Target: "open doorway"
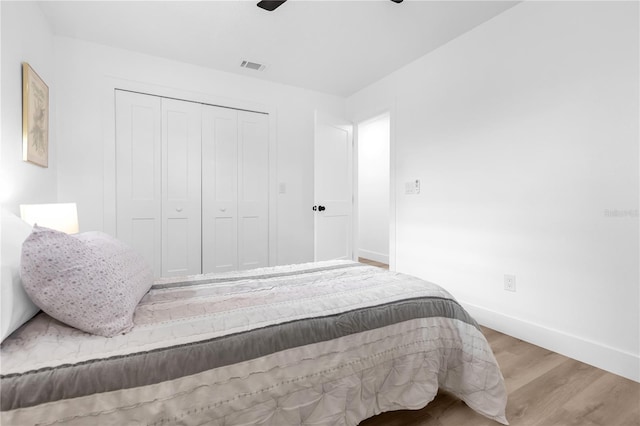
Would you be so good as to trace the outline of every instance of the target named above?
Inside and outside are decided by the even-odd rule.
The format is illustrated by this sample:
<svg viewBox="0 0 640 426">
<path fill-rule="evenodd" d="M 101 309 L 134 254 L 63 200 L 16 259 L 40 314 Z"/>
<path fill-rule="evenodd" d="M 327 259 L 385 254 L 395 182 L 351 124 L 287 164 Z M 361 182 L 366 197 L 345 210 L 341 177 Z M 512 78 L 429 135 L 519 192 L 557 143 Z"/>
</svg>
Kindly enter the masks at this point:
<svg viewBox="0 0 640 426">
<path fill-rule="evenodd" d="M 358 257 L 359 261 L 388 269 L 390 254 L 390 206 L 390 145 L 391 133 L 389 112 L 358 124 L 357 129 L 358 141 L 357 156 L 358 234 L 356 240 Z"/>
</svg>

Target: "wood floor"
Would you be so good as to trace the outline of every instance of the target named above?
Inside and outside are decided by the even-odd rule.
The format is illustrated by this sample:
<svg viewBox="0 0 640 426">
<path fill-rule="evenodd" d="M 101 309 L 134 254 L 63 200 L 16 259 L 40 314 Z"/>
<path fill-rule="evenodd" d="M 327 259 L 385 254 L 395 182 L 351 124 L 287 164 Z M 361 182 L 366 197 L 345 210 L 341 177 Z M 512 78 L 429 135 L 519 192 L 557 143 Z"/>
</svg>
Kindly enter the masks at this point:
<svg viewBox="0 0 640 426">
<path fill-rule="evenodd" d="M 640 426 L 640 384 L 484 327 L 483 331 L 493 350 L 504 376 L 508 392 L 507 418 L 512 426 Z M 499 424 L 478 414 L 452 395 L 442 392 L 428 406 L 420 410 L 384 413 L 364 421 L 359 426 L 494 426 Z M 364 263 L 377 264 L 362 258 L 358 260 Z"/>
<path fill-rule="evenodd" d="M 358 262 L 363 263 L 370 265 L 379 267 L 385 269 L 389 269 L 389 265 L 383 263 L 368 259 L 359 257 L 361 258 L 358 258 Z"/>
</svg>

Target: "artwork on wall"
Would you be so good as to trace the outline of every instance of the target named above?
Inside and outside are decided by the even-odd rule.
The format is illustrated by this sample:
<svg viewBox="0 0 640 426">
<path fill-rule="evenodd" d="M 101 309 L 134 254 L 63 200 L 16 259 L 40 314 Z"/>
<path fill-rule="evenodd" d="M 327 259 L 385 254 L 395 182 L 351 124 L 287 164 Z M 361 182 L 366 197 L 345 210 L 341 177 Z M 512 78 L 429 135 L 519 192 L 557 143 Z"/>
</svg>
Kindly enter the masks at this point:
<svg viewBox="0 0 640 426">
<path fill-rule="evenodd" d="M 49 119 L 49 88 L 28 63 L 22 63 L 23 79 L 23 160 L 30 162 L 43 167 L 48 167 L 48 141 Z"/>
</svg>

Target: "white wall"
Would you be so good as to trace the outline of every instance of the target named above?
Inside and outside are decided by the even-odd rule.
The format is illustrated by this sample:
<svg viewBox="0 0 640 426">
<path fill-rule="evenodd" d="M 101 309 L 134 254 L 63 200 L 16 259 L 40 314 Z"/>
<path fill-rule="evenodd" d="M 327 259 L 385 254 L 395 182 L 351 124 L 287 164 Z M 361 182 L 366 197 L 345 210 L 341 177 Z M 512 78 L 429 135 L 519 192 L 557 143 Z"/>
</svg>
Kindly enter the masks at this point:
<svg viewBox="0 0 640 426">
<path fill-rule="evenodd" d="M 358 149 L 358 256 L 387 264 L 389 263 L 389 160 L 390 127 L 389 114 L 359 124 L 357 129 Z"/>
<path fill-rule="evenodd" d="M 22 203 L 38 203 L 55 202 L 57 198 L 57 163 L 56 159 L 57 143 L 55 131 L 56 127 L 56 91 L 52 32 L 40 9 L 34 2 L 2 2 L 1 31 L 1 131 L 0 158 L 0 192 L 3 198 L 0 202 L 9 210 L 18 213 L 18 205 Z M 49 87 L 50 106 L 49 129 L 49 168 L 44 168 L 22 161 L 22 62 L 28 62 Z"/>
<path fill-rule="evenodd" d="M 638 237 L 639 177 L 639 35 L 638 2 L 524 2 L 347 99 L 348 109 L 355 118 L 395 102 L 394 135 L 397 173 L 397 269 L 440 283 L 465 304 L 481 323 L 633 379 L 640 380 L 639 251 Z M 400 185 L 414 178 L 422 179 L 421 195 L 404 195 Z M 517 293 L 503 291 L 503 274 L 516 274 Z"/>
<path fill-rule="evenodd" d="M 286 182 L 287 193 L 277 195 L 277 262 L 281 264 L 309 261 L 313 260 L 313 217 L 311 209 L 313 201 L 313 111 L 318 108 L 340 115 L 344 113 L 344 99 L 315 92 L 217 71 L 183 63 L 63 37 L 55 37 L 57 71 L 59 160 L 58 189 L 60 198 L 77 202 L 81 230 L 109 230 L 103 211 L 114 208 L 105 204 L 104 180 L 105 168 L 111 167 L 113 154 L 107 151 L 113 134 L 113 85 L 161 94 L 169 93 L 178 97 L 252 109 L 269 110 L 275 117 L 271 131 L 277 141 L 277 182 Z"/>
</svg>

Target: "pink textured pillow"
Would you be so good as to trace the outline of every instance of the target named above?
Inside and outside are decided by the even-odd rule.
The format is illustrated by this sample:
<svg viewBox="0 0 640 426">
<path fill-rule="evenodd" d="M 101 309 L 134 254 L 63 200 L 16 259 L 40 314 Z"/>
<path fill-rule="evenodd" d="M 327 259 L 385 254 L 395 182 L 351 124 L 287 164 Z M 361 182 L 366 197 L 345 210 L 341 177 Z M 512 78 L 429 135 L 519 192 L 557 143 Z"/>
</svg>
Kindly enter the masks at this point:
<svg viewBox="0 0 640 426">
<path fill-rule="evenodd" d="M 24 288 L 35 304 L 52 317 L 71 326 L 90 333 L 109 337 L 129 331 L 133 326 L 133 313 L 140 300 L 150 288 L 153 282 L 153 273 L 143 257 L 120 241 L 100 232 L 92 232 L 70 235 L 36 225 L 33 231 L 23 244 L 21 262 L 21 276 Z"/>
</svg>

